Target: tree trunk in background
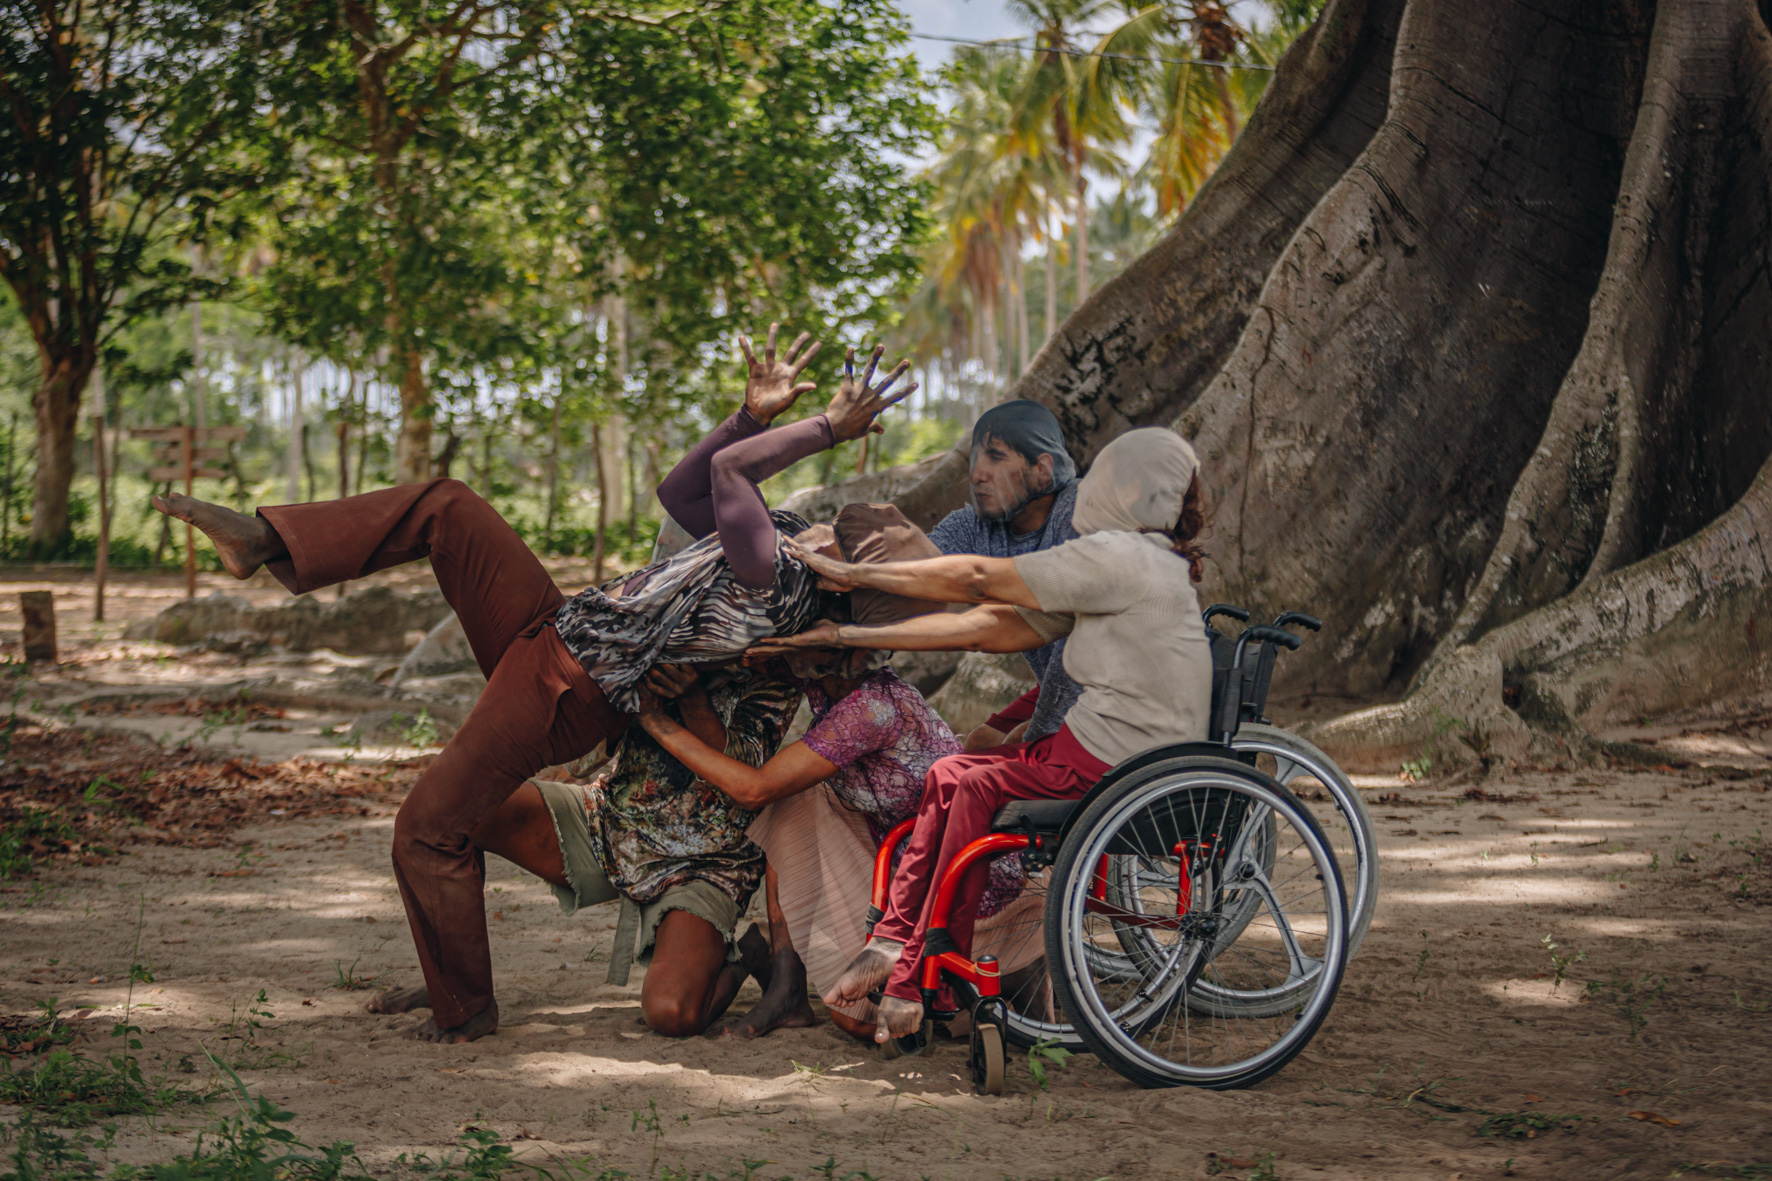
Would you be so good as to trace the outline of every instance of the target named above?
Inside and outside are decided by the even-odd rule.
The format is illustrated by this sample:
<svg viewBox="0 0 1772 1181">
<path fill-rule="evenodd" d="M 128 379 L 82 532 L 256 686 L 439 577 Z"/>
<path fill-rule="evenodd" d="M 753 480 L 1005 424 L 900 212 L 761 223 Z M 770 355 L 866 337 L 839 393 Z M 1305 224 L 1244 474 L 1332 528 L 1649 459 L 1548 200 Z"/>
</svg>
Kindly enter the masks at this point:
<svg viewBox="0 0 1772 1181">
<path fill-rule="evenodd" d="M 591 426 L 591 440 L 594 459 L 598 506 L 593 558 L 593 582 L 600 585 L 604 579 L 604 564 L 608 523 L 610 519 L 609 488 L 602 444 L 602 430 L 600 424 L 593 422 Z"/>
<path fill-rule="evenodd" d="M 432 407 L 423 367 L 423 358 L 416 348 L 408 348 L 402 355 L 400 390 L 401 419 L 396 450 L 395 484 L 419 483 L 432 478 Z"/>
<path fill-rule="evenodd" d="M 189 306 L 192 352 L 193 361 L 190 382 L 191 405 L 190 410 L 192 424 L 200 428 L 207 426 L 206 374 L 204 370 L 205 351 L 200 304 L 193 302 Z"/>
<path fill-rule="evenodd" d="M 32 398 L 36 431 L 36 466 L 29 552 L 40 559 L 62 551 L 70 535 L 69 494 L 75 467 L 75 445 L 82 390 L 89 379 L 97 352 L 81 349 L 53 359 L 43 357 L 42 378 Z"/>
<path fill-rule="evenodd" d="M 547 545 L 552 546 L 558 502 L 561 422 L 561 396 L 557 393 L 552 408 L 550 434 L 550 448 L 548 460 L 547 497 L 544 530 L 544 535 Z"/>
<path fill-rule="evenodd" d="M 287 503 L 302 503 L 301 478 L 305 445 L 305 425 L 303 413 L 303 389 L 306 367 L 299 354 L 291 356 L 289 367 L 290 393 L 285 463 L 287 484 Z"/>
<path fill-rule="evenodd" d="M 1047 237 L 1046 262 L 1045 328 L 1042 342 L 1042 348 L 1052 339 L 1057 329 L 1057 304 L 1059 268 L 1058 261 L 1059 238 L 1058 227 L 1060 223 L 1053 217 L 1053 229 Z"/>
<path fill-rule="evenodd" d="M 1080 157 L 1074 164 L 1074 212 L 1076 232 L 1075 259 L 1077 282 L 1076 300 L 1080 306 L 1087 299 L 1090 291 L 1090 276 L 1088 246 L 1089 234 L 1087 196 L 1087 179 Z"/>
<path fill-rule="evenodd" d="M 1772 607 L 1772 201 L 1772 4 L 1735 0 L 1462 4 L 1451 0 L 1335 0 L 1291 49 L 1239 140 L 1171 232 L 1070 316 L 1012 392 L 1052 406 L 1083 462 L 1130 426 L 1170 423 L 1196 442 L 1215 507 L 1206 597 L 1237 601 L 1265 616 L 1292 607 L 1324 616 L 1325 631 L 1280 663 L 1276 691 L 1407 697 L 1315 730 L 1337 757 L 1392 768 L 1454 730 L 1502 755 L 1596 749 L 1591 733 L 1608 723 L 1772 685 L 1772 660 L 1758 618 Z M 964 458 L 960 449 L 899 503 L 924 524 L 963 498 Z"/>
</svg>

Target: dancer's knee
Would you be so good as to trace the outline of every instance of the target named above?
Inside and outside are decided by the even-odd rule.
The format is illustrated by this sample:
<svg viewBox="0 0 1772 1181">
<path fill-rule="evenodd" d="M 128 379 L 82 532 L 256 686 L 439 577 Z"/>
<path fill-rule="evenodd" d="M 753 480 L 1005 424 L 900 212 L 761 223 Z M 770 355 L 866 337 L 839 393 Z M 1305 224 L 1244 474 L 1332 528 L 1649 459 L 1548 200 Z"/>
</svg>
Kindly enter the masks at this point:
<svg viewBox="0 0 1772 1181">
<path fill-rule="evenodd" d="M 687 1037 L 699 1035 L 707 1028 L 701 998 L 690 996 L 687 991 L 662 989 L 655 993 L 642 996 L 642 1015 L 648 1026 L 653 1032 L 670 1037 Z"/>
</svg>

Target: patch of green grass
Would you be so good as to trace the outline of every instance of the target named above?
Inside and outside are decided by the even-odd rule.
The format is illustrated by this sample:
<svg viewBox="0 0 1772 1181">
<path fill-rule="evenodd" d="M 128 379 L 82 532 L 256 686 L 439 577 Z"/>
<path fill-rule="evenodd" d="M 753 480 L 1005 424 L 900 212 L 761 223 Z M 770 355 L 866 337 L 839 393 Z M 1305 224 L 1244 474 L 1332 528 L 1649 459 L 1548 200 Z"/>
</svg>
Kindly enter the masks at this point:
<svg viewBox="0 0 1772 1181">
<path fill-rule="evenodd" d="M 1626 1020 L 1630 1030 L 1630 1038 L 1634 1042 L 1642 1029 L 1646 1027 L 1648 1011 L 1658 1002 L 1668 983 L 1667 977 L 1659 973 L 1648 973 L 1633 981 L 1626 980 L 1615 975 L 1605 982 L 1591 981 L 1586 986 L 1586 998 L 1609 1001 Z"/>
<path fill-rule="evenodd" d="M 57 852 L 79 840 L 79 834 L 67 818 L 56 810 L 26 805 L 22 810 L 18 819 L 0 829 L 0 881 L 29 875 L 36 867 L 36 855 Z"/>
<path fill-rule="evenodd" d="M 13 1016 L 0 1018 L 0 1052 L 12 1057 L 40 1052 L 73 1042 L 75 1032 L 65 1023 L 60 1020 L 56 1008 L 56 1000 L 40 1003 L 41 1014 L 33 1017 Z"/>
<path fill-rule="evenodd" d="M 1057 1039 L 1041 1039 L 1029 1048 L 1027 1056 L 1030 1073 L 1042 1091 L 1048 1088 L 1047 1064 L 1057 1068 L 1062 1068 L 1067 1060 L 1072 1056 L 1072 1052 L 1063 1048 L 1057 1044 Z"/>
<path fill-rule="evenodd" d="M 358 956 L 349 967 L 342 966 L 342 961 L 335 961 L 335 981 L 329 986 L 335 989 L 350 991 L 366 990 L 372 988 L 377 976 L 358 976 L 355 970 L 362 957 Z"/>
<path fill-rule="evenodd" d="M 347 1140 L 316 1147 L 305 1143 L 287 1126 L 295 1117 L 261 1095 L 249 1095 L 239 1076 L 212 1055 L 211 1062 L 226 1075 L 238 1111 L 199 1136 L 191 1151 L 148 1165 L 119 1164 L 94 1157 L 107 1152 L 115 1141 L 116 1125 L 108 1125 L 100 1136 L 85 1131 L 67 1135 L 46 1126 L 29 1112 L 13 1126 L 11 1169 L 0 1173 L 0 1181 L 87 1181 L 100 1177 L 115 1181 L 372 1181 L 372 1176 Z M 512 1170 L 522 1170 L 546 1181 L 615 1181 L 625 1175 L 613 1170 L 597 1170 L 586 1161 L 554 1159 L 545 1167 L 518 1162 L 496 1133 L 473 1124 L 461 1133 L 461 1149 L 435 1159 L 424 1153 L 398 1156 L 394 1166 L 434 1181 L 496 1181 Z"/>
<path fill-rule="evenodd" d="M 50 1125 L 79 1128 L 109 1117 L 154 1113 L 180 1103 L 198 1101 L 202 1096 L 143 1076 L 134 1052 L 141 1049 L 138 1026 L 117 1022 L 110 1036 L 121 1041 L 119 1051 L 96 1061 L 61 1043 L 43 1053 L 29 1066 L 21 1069 L 9 1059 L 0 1065 L 0 1102 L 27 1108 L 27 1117 L 38 1118 Z"/>
<path fill-rule="evenodd" d="M 1509 1139 L 1533 1139 L 1542 1133 L 1557 1130 L 1572 1134 L 1583 1117 L 1569 1114 L 1555 1115 L 1533 1111 L 1515 1111 L 1490 1114 L 1477 1129 L 1477 1135 Z"/>
</svg>

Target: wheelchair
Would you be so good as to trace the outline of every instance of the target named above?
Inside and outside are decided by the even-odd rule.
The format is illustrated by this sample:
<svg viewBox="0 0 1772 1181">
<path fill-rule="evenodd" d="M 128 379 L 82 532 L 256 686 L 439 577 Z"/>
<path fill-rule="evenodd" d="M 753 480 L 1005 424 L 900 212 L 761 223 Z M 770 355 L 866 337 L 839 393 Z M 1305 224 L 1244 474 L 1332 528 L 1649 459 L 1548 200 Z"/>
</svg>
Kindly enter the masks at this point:
<svg viewBox="0 0 1772 1181">
<path fill-rule="evenodd" d="M 1370 818 L 1351 783 L 1320 750 L 1264 722 L 1265 700 L 1278 648 L 1296 649 L 1302 641 L 1287 626 L 1321 627 L 1318 621 L 1296 612 L 1229 638 L 1210 625 L 1218 614 L 1247 621 L 1248 613 L 1220 603 L 1205 613 L 1215 664 L 1210 741 L 1157 748 L 1115 767 L 1082 798 L 1074 801 L 1018 801 L 998 813 L 991 834 L 966 847 L 939 884 L 919 977 L 926 1017 L 922 1031 L 883 1046 L 886 1057 L 923 1051 L 936 1025 L 969 1010 L 972 1020 L 968 1061 L 973 1084 L 983 1094 L 1001 1093 L 1008 1046 L 1054 1045 L 1092 1052 L 1140 1086 L 1246 1087 L 1267 1078 L 1303 1049 L 1327 1015 L 1351 952 L 1364 934 L 1376 896 L 1376 857 Z M 969 960 L 954 944 L 946 926 L 962 876 L 978 860 L 1017 854 L 1030 892 L 1044 895 L 1043 914 L 1012 931 L 998 930 L 994 954 Z M 1335 845 L 1315 814 L 1285 784 L 1308 778 L 1324 785 L 1358 870 L 1352 899 L 1344 893 Z M 881 916 L 890 882 L 891 858 L 915 820 L 890 832 L 876 859 L 869 929 Z M 950 989 L 954 1007 L 939 1004 Z"/>
</svg>

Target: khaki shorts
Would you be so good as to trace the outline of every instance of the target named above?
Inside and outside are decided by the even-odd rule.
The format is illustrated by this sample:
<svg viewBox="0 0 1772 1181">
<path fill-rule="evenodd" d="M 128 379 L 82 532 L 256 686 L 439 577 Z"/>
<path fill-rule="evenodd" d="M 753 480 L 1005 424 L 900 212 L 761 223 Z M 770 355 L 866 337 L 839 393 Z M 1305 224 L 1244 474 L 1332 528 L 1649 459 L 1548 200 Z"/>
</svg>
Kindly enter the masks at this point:
<svg viewBox="0 0 1772 1181">
<path fill-rule="evenodd" d="M 552 816 L 569 887 L 552 886 L 563 912 L 570 915 L 582 907 L 618 900 L 629 901 L 611 884 L 592 850 L 583 792 L 575 784 L 530 779 L 539 790 Z M 632 956 L 644 965 L 650 962 L 658 927 L 669 910 L 683 910 L 711 924 L 724 937 L 728 962 L 740 960 L 734 933 L 743 909 L 723 891 L 707 881 L 693 880 L 667 887 L 655 900 L 636 904 L 639 915 L 638 954 L 626 947 L 612 950 L 612 961 Z"/>
</svg>

